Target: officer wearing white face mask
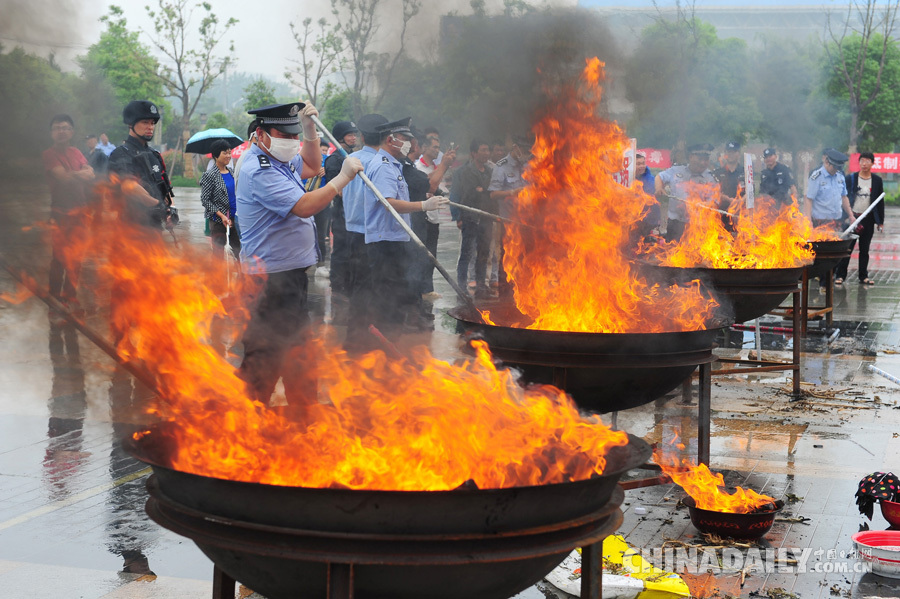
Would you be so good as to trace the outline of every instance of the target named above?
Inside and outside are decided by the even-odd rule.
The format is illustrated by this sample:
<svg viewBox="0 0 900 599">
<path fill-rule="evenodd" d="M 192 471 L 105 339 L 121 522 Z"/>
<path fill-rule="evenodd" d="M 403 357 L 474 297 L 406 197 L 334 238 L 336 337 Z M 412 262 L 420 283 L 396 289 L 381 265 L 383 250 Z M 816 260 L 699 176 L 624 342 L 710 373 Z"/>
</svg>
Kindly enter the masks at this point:
<svg viewBox="0 0 900 599">
<path fill-rule="evenodd" d="M 241 216 L 241 255 L 247 274 L 264 276 L 265 280 L 251 310 L 251 319 L 243 336 L 244 356 L 239 373 L 246 383 L 251 397 L 267 404 L 279 378 L 283 376 L 288 403 L 316 401 L 313 369 L 307 364 L 292 364 L 288 358 L 290 350 L 302 344 L 302 337 L 309 320 L 307 305 L 307 268 L 317 263 L 319 259 L 313 215 L 322 210 L 363 167 L 358 159 L 349 158 L 344 161 L 341 172 L 321 188 L 306 193 L 300 179 L 314 176 L 321 167 L 321 155 L 315 125 L 310 117 L 319 115 L 314 106 L 298 102 L 264 107 L 249 111 L 257 120 L 257 144 L 247 149 L 236 189 L 237 211 Z M 305 143 L 300 147 L 299 136 L 302 132 Z"/>
<path fill-rule="evenodd" d="M 421 251 L 416 247 L 410 247 L 410 238 L 402 227 L 378 200 L 369 188 L 364 194 L 366 253 L 371 273 L 370 298 L 366 303 L 369 323 L 374 324 L 387 336 L 405 333 L 404 324 L 409 324 L 409 319 L 418 317 L 417 301 L 419 296 L 413 290 L 411 282 L 412 251 Z M 376 130 L 381 136 L 380 149 L 366 166 L 366 174 L 392 207 L 400 214 L 406 224 L 410 224 L 409 213 L 416 211 L 432 211 L 446 205 L 449 200 L 440 196 L 435 196 L 423 201 L 410 202 L 408 185 L 403 175 L 403 162 L 411 150 L 413 134 L 410 128 L 411 117 L 377 126 Z"/>
</svg>

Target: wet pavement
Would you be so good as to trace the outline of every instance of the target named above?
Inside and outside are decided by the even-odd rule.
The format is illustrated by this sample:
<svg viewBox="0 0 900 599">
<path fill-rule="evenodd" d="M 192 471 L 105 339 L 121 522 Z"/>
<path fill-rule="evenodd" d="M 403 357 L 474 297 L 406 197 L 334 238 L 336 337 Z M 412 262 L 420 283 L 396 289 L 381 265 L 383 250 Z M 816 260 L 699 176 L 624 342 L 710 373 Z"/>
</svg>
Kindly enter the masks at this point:
<svg viewBox="0 0 900 599">
<path fill-rule="evenodd" d="M 124 453 L 118 441 L 142 421 L 139 405 L 149 392 L 116 367 L 111 359 L 69 326 L 53 326 L 42 302 L 32 299 L 16 304 L 0 302 L 0 591 L 7 597 L 143 598 L 148 597 L 209 598 L 212 592 L 212 564 L 191 542 L 154 524 L 143 512 L 147 468 Z M 743 572 L 719 571 L 714 576 L 698 570 L 688 577 L 696 596 L 900 597 L 900 585 L 885 578 L 852 572 L 850 535 L 866 520 L 858 514 L 853 497 L 858 480 L 872 471 L 900 470 L 900 386 L 866 369 L 869 364 L 900 377 L 900 332 L 895 315 L 900 308 L 900 210 L 889 208 L 885 233 L 874 240 L 870 275 L 877 283 L 870 288 L 855 284 L 855 259 L 847 282 L 835 291 L 834 327 L 825 330 L 824 322 L 813 322 L 803 348 L 804 402 L 789 401 L 790 376 L 780 372 L 713 377 L 711 467 L 726 473 L 726 480 L 780 498 L 793 498 L 762 542 L 762 548 L 810 549 L 807 571 Z M 651 550 L 669 539 L 691 544 L 699 538 L 678 501 L 685 494 L 672 484 L 627 491 L 622 533 L 633 546 Z M 4 259 L 27 268 L 42 282 L 49 258 L 37 228 L 21 228 L 47 218 L 47 194 L 10 184 L 0 194 L 7 218 L 0 225 Z M 690 452 L 697 450 L 697 399 L 686 401 L 679 390 L 665 399 L 617 414 L 617 427 L 653 442 L 668 441 L 677 430 Z M 406 352 L 416 344 L 428 344 L 439 358 L 462 356 L 454 321 L 443 312 L 457 303 L 449 286 L 437 275 L 436 331 L 407 336 L 399 346 Z M 178 233 L 181 242 L 206 245 L 198 190 L 178 189 L 178 204 L 183 218 Z M 320 319 L 341 329 L 343 303 L 330 295 L 327 277 L 318 272 L 311 289 L 311 305 Z M 443 222 L 438 257 L 452 273 L 458 251 L 458 231 L 452 222 Z M 755 346 L 752 332 L 734 333 L 720 340 L 722 355 L 746 357 Z M 789 361 L 793 337 L 763 332 L 764 357 Z M 522 599 L 561 595 L 543 586 L 523 592 Z M 0 293 L 16 292 L 11 277 L 1 272 Z M 105 332 L 101 315 L 88 315 L 89 324 Z M 888 527 L 877 509 L 870 528 Z M 765 317 L 765 325 L 791 326 L 776 317 Z M 824 301 L 814 288 L 812 302 Z"/>
</svg>

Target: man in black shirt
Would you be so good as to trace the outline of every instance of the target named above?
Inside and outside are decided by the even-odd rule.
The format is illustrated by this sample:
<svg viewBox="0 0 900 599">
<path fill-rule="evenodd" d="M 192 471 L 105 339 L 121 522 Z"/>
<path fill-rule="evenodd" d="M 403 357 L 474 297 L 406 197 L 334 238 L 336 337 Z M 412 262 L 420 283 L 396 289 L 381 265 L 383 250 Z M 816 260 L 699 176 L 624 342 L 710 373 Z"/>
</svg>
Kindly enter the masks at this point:
<svg viewBox="0 0 900 599">
<path fill-rule="evenodd" d="M 744 170 L 740 160 L 741 143 L 732 140 L 725 145 L 725 157 L 724 164 L 713 172 L 713 174 L 719 182 L 722 201 L 720 208 L 726 208 L 733 200 L 743 196 L 744 192 Z"/>
<path fill-rule="evenodd" d="M 457 282 L 461 288 L 466 289 L 468 276 L 468 266 L 473 250 L 475 251 L 475 276 L 476 286 L 475 297 L 479 299 L 489 299 L 493 296 L 486 284 L 487 265 L 489 258 L 492 235 L 493 221 L 464 210 L 460 214 L 458 224 L 462 234 L 459 260 L 457 266 Z M 490 147 L 487 142 L 476 138 L 470 144 L 470 160 L 454 174 L 451 192 L 458 203 L 492 213 L 497 213 L 497 200 L 491 200 L 490 186 L 492 171 L 486 164 L 490 156 Z"/>
<path fill-rule="evenodd" d="M 778 161 L 777 151 L 770 147 L 764 150 L 763 155 L 765 166 L 760 175 L 760 194 L 770 196 L 783 204 L 788 204 L 792 203 L 797 191 L 792 174 L 791 169 Z"/>
<path fill-rule="evenodd" d="M 175 224 L 178 215 L 172 208 L 172 187 L 168 177 L 163 159 L 159 153 L 148 145 L 160 116 L 157 106 L 150 101 L 131 101 L 123 111 L 123 121 L 129 128 L 129 137 L 113 151 L 109 158 L 109 172 L 124 177 L 135 177 L 141 186 L 133 190 L 132 199 L 137 201 L 128 204 L 127 216 L 136 222 L 158 229 L 162 224 L 169 227 Z"/>
</svg>

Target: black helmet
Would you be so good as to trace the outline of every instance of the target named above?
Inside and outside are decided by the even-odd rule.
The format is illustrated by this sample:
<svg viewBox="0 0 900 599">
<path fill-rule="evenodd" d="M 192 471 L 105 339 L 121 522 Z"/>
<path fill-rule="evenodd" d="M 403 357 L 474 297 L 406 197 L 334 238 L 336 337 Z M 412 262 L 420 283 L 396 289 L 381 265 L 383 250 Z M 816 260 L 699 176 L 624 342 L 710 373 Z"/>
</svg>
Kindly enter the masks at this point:
<svg viewBox="0 0 900 599">
<path fill-rule="evenodd" d="M 160 114 L 156 105 L 149 101 L 143 101 L 135 100 L 128 103 L 123 111 L 123 122 L 130 127 L 139 121 L 147 119 L 151 119 L 155 122 L 160 121 Z"/>
<path fill-rule="evenodd" d="M 332 131 L 332 135 L 340 142 L 343 142 L 343 137 L 350 133 L 359 132 L 359 130 L 353 121 L 339 121 L 334 124 Z"/>
</svg>

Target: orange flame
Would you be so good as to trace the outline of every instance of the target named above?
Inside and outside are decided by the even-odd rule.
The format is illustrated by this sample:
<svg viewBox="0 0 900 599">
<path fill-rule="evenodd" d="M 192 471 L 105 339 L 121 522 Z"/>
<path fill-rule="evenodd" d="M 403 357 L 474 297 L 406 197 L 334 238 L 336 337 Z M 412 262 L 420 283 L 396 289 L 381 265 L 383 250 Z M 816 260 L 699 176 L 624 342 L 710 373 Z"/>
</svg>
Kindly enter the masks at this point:
<svg viewBox="0 0 900 599">
<path fill-rule="evenodd" d="M 547 386 L 521 389 L 510 372 L 494 367 L 486 344 L 476 343 L 476 358 L 456 366 L 437 360 L 423 347 L 412 361 L 390 359 L 380 352 L 369 353 L 357 361 L 319 339 L 304 350 L 317 364 L 319 402 L 289 412 L 269 408 L 248 397 L 234 367 L 208 346 L 211 316 L 225 313 L 218 295 L 223 289 L 222 264 L 214 262 L 209 251 L 167 244 L 157 231 L 142 230 L 114 217 L 115 226 L 98 227 L 87 252 L 104 264 L 101 273 L 116 292 L 111 308 L 114 327 L 123 332 L 120 351 L 142 362 L 154 377 L 162 398 L 147 410 L 168 424 L 166 430 L 174 442 L 169 464 L 178 470 L 227 479 L 279 485 L 389 490 L 449 490 L 471 479 L 482 489 L 554 483 L 585 479 L 603 471 L 607 450 L 627 443 L 627 434 L 608 430 L 597 417 L 584 418 L 563 391 Z M 110 203 L 123 193 L 115 181 L 100 188 Z"/>
<path fill-rule="evenodd" d="M 665 452 L 658 449 L 654 451 L 654 459 L 664 473 L 685 490 L 688 495 L 695 500 L 697 508 L 726 513 L 751 513 L 776 502 L 773 498 L 759 494 L 752 490 L 736 487 L 734 494 L 727 494 L 722 474 L 711 472 L 705 464 L 698 465 L 688 458 L 679 459 L 674 452 Z M 684 444 L 676 444 L 678 449 L 683 450 Z"/>
<path fill-rule="evenodd" d="M 833 224 L 821 224 L 813 229 L 810 236 L 810 241 L 840 241 L 844 238 L 840 237 L 840 232 L 836 230 Z"/>
<path fill-rule="evenodd" d="M 810 223 L 793 204 L 782 205 L 772 198 L 765 196 L 757 198 L 753 209 L 748 209 L 743 201 L 733 202 L 725 219 L 733 224 L 734 231 L 729 231 L 720 212 L 713 210 L 689 184 L 689 201 L 685 203 L 689 218 L 681 240 L 645 249 L 661 265 L 676 267 L 701 267 L 719 269 L 758 269 L 791 268 L 813 263 L 814 253 L 808 242 L 812 231 Z"/>
<path fill-rule="evenodd" d="M 630 262 L 637 227 L 656 202 L 633 185 L 625 188 L 612 177 L 620 169 L 627 140 L 620 126 L 597 115 L 604 72 L 601 60 L 588 59 L 579 88 L 572 86 L 553 92 L 554 102 L 536 125 L 533 157 L 523 176 L 529 184 L 519 193 L 514 205 L 515 219 L 529 226 L 506 227 L 504 267 L 513 281 L 515 301 L 520 311 L 534 319 L 529 328 L 551 330 L 614 333 L 702 330 L 713 317 L 717 303 L 700 292 L 699 281 L 688 287 L 663 287 L 647 282 Z"/>
</svg>

